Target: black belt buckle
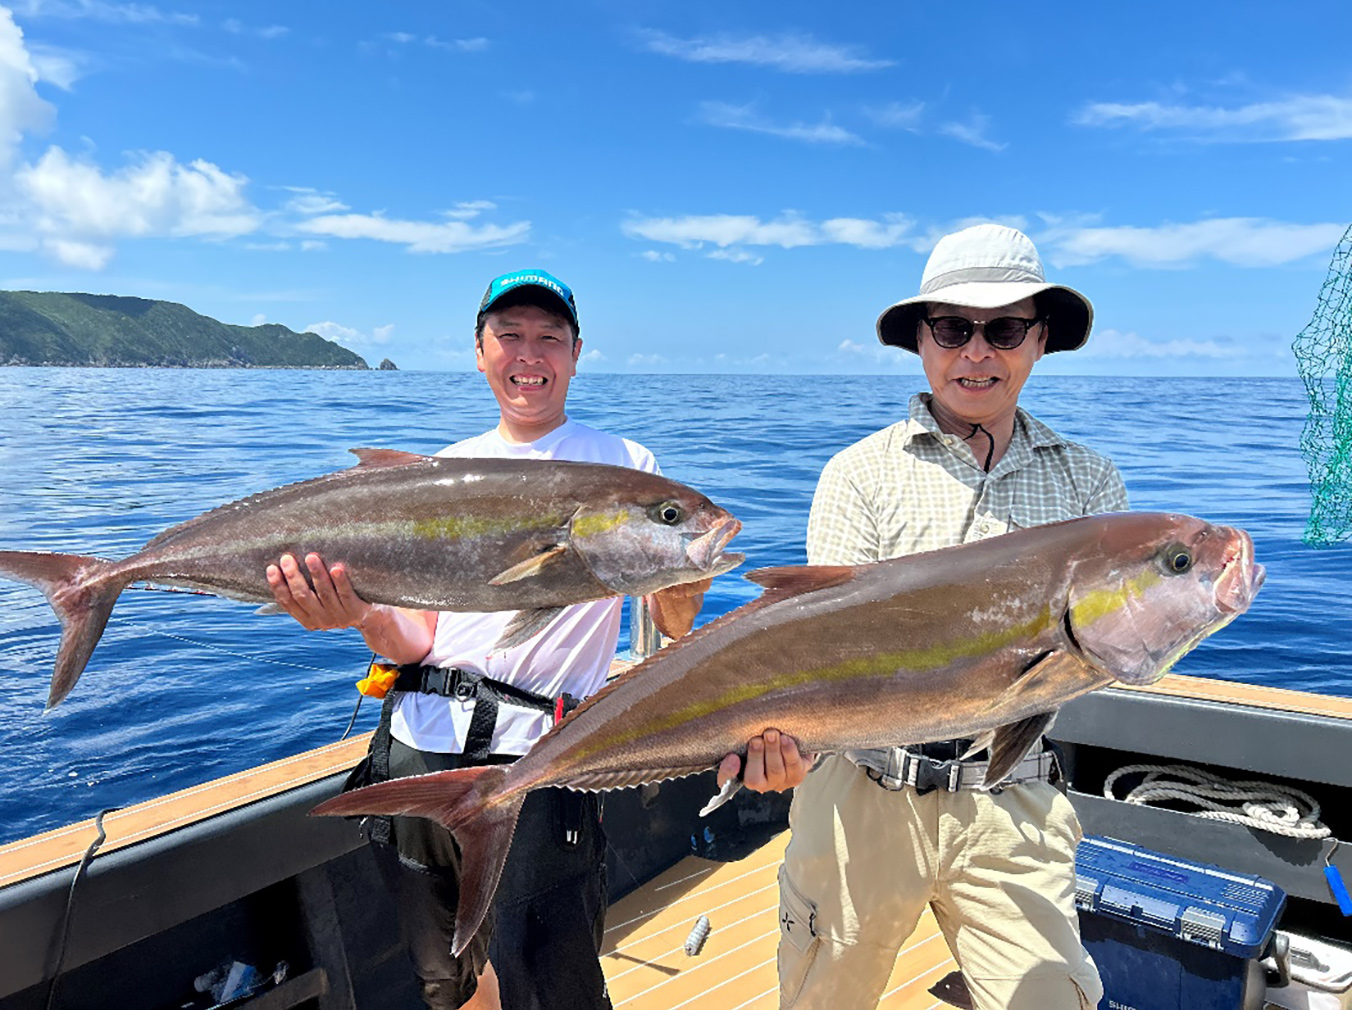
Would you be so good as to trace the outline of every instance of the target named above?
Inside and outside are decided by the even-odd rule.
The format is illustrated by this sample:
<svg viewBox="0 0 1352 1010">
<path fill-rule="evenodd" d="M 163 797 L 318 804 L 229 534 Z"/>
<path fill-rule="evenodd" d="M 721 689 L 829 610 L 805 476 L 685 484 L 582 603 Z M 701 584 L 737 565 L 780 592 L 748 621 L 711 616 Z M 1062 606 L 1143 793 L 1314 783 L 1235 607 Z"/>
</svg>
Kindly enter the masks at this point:
<svg viewBox="0 0 1352 1010">
<path fill-rule="evenodd" d="M 961 774 L 961 763 L 955 760 L 941 761 L 921 756 L 917 757 L 913 756 L 912 760 L 916 765 L 915 790 L 918 795 L 924 795 L 936 789 L 942 789 L 946 791 L 955 791 Z"/>
<path fill-rule="evenodd" d="M 467 702 L 473 700 L 477 697 L 477 682 L 460 669 L 451 667 L 447 672 L 452 697 L 461 702 Z"/>
</svg>

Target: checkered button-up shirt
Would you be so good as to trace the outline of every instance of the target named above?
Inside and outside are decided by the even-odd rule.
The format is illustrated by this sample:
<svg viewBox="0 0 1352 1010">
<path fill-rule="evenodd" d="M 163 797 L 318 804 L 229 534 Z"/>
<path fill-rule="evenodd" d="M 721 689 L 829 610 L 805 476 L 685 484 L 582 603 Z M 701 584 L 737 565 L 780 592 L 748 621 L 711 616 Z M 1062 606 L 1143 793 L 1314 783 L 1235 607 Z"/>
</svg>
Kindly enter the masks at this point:
<svg viewBox="0 0 1352 1010">
<path fill-rule="evenodd" d="M 1087 515 L 1128 509 L 1127 492 L 1114 463 L 1085 446 L 1066 440 L 1019 408 L 1009 449 L 987 474 L 969 446 L 959 437 L 942 432 L 928 409 L 929 394 L 918 394 L 910 400 L 910 418 L 875 433 L 839 452 L 825 466 L 815 493 L 808 524 L 807 553 L 811 564 L 853 564 L 868 563 L 978 540 L 1016 529 Z"/>
</svg>

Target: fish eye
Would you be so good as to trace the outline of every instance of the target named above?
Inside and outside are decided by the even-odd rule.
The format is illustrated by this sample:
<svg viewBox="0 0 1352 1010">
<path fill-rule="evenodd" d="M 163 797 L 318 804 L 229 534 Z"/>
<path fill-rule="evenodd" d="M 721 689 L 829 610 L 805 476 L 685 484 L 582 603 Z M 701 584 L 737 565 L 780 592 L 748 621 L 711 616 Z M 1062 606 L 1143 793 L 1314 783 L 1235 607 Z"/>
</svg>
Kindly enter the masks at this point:
<svg viewBox="0 0 1352 1010">
<path fill-rule="evenodd" d="M 1174 574 L 1183 574 L 1190 570 L 1194 561 L 1192 553 L 1186 548 L 1180 545 L 1174 545 L 1166 549 L 1163 555 L 1163 559 L 1167 572 Z"/>
<path fill-rule="evenodd" d="M 656 506 L 652 511 L 652 515 L 655 520 L 669 526 L 673 526 L 685 519 L 685 512 L 678 502 L 669 501 Z"/>
</svg>

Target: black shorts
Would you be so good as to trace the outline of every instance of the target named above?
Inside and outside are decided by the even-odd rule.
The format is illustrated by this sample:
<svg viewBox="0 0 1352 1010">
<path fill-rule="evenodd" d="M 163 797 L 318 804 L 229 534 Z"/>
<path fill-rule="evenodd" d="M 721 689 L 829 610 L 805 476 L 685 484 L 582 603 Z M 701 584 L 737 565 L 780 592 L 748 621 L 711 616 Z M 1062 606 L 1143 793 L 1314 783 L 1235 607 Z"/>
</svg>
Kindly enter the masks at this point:
<svg viewBox="0 0 1352 1010">
<path fill-rule="evenodd" d="M 422 896 L 412 900 L 401 891 L 401 920 L 420 978 L 441 980 L 462 1002 L 471 996 L 485 956 L 494 963 L 504 1007 L 521 1010 L 567 1007 L 571 1010 L 610 1010 L 599 960 L 606 907 L 605 842 L 598 795 L 551 788 L 533 791 L 526 797 L 490 915 L 460 959 L 449 957 L 460 868 L 460 852 L 448 830 L 437 823 L 418 817 L 394 817 L 392 839 L 399 853 L 402 874 Z M 464 767 L 463 755 L 418 751 L 392 739 L 389 764 L 392 778 Z M 509 763 L 514 757 L 489 756 L 488 763 Z"/>
</svg>

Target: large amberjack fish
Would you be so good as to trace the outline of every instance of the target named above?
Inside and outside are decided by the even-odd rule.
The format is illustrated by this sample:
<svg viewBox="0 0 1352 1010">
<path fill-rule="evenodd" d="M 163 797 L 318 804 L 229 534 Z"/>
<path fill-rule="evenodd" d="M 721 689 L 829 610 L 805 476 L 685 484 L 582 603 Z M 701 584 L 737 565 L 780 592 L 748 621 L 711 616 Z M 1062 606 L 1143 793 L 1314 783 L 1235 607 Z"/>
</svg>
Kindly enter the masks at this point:
<svg viewBox="0 0 1352 1010">
<path fill-rule="evenodd" d="M 518 611 L 496 646 L 507 649 L 536 635 L 564 606 L 619 595 L 638 595 L 720 574 L 740 564 L 744 556 L 722 551 L 741 524 L 697 491 L 662 476 L 619 466 L 578 462 L 428 457 L 394 450 L 357 449 L 359 463 L 350 469 L 268 491 L 214 509 L 160 534 L 135 555 L 120 561 L 53 553 L 0 551 L 0 575 L 33 584 L 44 592 L 63 626 L 47 707 L 60 703 L 78 680 L 123 589 L 136 582 L 189 587 L 244 601 L 273 603 L 264 570 L 283 554 L 318 553 L 327 564 L 344 563 L 355 592 L 366 601 L 427 610 Z"/>
<path fill-rule="evenodd" d="M 1264 577 L 1246 532 L 1179 515 L 1122 513 L 1071 520 L 921 555 L 861 566 L 769 568 L 747 574 L 767 590 L 762 596 L 643 661 L 579 707 L 512 765 L 468 768 L 383 783 L 341 795 L 315 808 L 321 814 L 399 814 L 429 817 L 450 828 L 465 856 L 454 948 L 459 952 L 479 927 L 497 884 L 523 798 L 531 790 L 547 786 L 599 791 L 703 772 L 769 727 L 792 735 L 804 751 L 826 752 L 971 737 L 990 750 L 989 787 L 1008 775 L 1049 724 L 1059 704 L 1116 680 L 1138 684 L 1156 681 L 1187 651 L 1248 607 Z"/>
</svg>

